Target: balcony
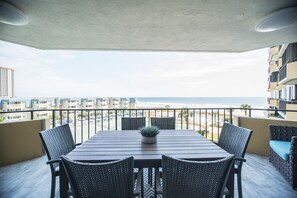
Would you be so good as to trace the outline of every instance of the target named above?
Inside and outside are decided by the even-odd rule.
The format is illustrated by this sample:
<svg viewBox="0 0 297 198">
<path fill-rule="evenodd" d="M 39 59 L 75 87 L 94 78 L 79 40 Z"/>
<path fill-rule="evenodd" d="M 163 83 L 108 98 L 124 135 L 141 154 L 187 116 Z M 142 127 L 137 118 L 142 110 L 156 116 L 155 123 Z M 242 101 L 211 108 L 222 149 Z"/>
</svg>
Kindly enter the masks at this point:
<svg viewBox="0 0 297 198">
<path fill-rule="evenodd" d="M 268 89 L 268 91 L 271 91 L 278 90 L 278 82 L 269 82 Z"/>
<path fill-rule="evenodd" d="M 291 119 L 293 120 L 297 119 L 297 113 L 293 111 L 296 110 L 297 110 L 297 101 L 293 100 L 280 100 L 279 103 L 280 114 L 287 119 Z M 282 111 L 282 110 L 286 110 L 287 111 Z"/>
<path fill-rule="evenodd" d="M 274 98 L 269 98 L 268 101 L 269 106 L 272 107 L 278 107 L 279 105 L 279 100 Z"/>
<path fill-rule="evenodd" d="M 274 62 L 278 60 L 278 58 L 279 46 L 274 46 L 276 47 L 272 47 L 269 49 L 269 53 L 268 62 L 271 63 L 269 62 Z"/>
<path fill-rule="evenodd" d="M 282 57 L 282 66 L 280 69 L 280 84 L 289 85 L 297 84 L 297 43 L 292 43 L 288 45 Z"/>
<path fill-rule="evenodd" d="M 82 142 L 86 140 L 95 133 L 102 130 L 121 130 L 121 117 L 146 117 L 147 125 L 150 121 L 150 117 L 176 117 L 176 129 L 190 129 L 195 130 L 211 140 L 216 142 L 220 134 L 221 128 L 225 121 L 244 127 L 250 127 L 254 132 L 248 148 L 247 161 L 243 167 L 243 193 L 244 197 L 256 197 L 264 195 L 268 197 L 293 197 L 297 196 L 297 192 L 292 190 L 290 186 L 268 160 L 268 157 L 262 156 L 264 151 L 260 148 L 267 144 L 267 141 L 259 131 L 266 130 L 261 127 L 267 128 L 267 122 L 289 122 L 297 125 L 297 123 L 292 121 L 261 119 L 256 118 L 259 111 L 265 113 L 272 112 L 276 110 L 258 109 L 220 108 L 190 108 L 188 109 L 171 108 L 167 109 L 82 109 L 62 110 L 56 109 L 50 110 L 52 124 L 51 127 L 67 123 L 70 125 L 74 138 L 76 142 Z M 50 172 L 49 168 L 46 164 L 47 159 L 44 155 L 34 159 L 6 166 L 0 167 L 0 179 L 1 183 L 0 194 L 8 197 L 12 197 L 25 195 L 29 197 L 45 197 L 49 195 L 50 191 Z M 148 184 L 146 178 L 145 181 L 145 197 L 149 197 L 153 194 L 153 190 Z M 32 110 L 28 112 L 33 116 L 32 119 L 37 119 L 37 115 L 44 110 Z M 70 112 L 77 114 L 84 115 L 84 119 L 74 117 L 73 120 L 69 119 Z M 1 112 L 0 115 L 13 114 L 9 112 Z M 254 126 L 260 127 L 257 132 Z M 41 143 L 36 143 L 39 148 Z M 237 117 L 241 115 L 247 115 L 242 117 Z M 145 179 L 148 174 L 145 172 Z"/>
<path fill-rule="evenodd" d="M 280 79 L 279 83 L 281 84 L 288 85 L 292 85 L 297 84 L 297 59 L 293 62 L 287 63 L 287 64 L 283 66 L 280 70 Z"/>
</svg>

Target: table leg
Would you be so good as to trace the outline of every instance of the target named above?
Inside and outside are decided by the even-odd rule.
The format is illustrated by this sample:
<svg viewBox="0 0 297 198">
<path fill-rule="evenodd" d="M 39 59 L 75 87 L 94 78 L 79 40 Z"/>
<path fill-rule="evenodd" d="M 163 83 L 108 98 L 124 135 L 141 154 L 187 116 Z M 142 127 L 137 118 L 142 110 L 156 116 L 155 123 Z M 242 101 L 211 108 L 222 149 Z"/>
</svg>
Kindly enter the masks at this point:
<svg viewBox="0 0 297 198">
<path fill-rule="evenodd" d="M 64 168 L 62 164 L 62 163 L 61 161 L 59 165 L 60 177 L 59 175 L 60 181 L 60 198 L 66 198 L 68 197 L 67 193 L 68 189 L 68 181 L 66 173 Z"/>
<path fill-rule="evenodd" d="M 227 187 L 229 191 L 229 195 L 226 197 L 230 198 L 234 198 L 234 175 L 235 177 L 234 168 L 234 162 L 232 165 L 232 168 L 231 168 L 228 180 L 226 186 Z"/>
</svg>

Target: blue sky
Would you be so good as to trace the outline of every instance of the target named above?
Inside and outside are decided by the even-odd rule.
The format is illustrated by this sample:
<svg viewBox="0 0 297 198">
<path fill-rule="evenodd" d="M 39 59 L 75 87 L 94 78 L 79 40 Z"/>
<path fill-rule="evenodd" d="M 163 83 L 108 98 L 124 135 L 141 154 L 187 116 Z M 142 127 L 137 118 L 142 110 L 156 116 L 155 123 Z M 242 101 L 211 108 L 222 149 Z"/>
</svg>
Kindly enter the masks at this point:
<svg viewBox="0 0 297 198">
<path fill-rule="evenodd" d="M 234 97 L 267 97 L 267 84 L 268 52 L 267 48 L 243 53 L 201 53 L 171 52 L 134 52 L 112 51 L 76 51 L 54 50 L 41 50 L 11 43 L 0 41 L 0 66 L 9 67 L 15 69 L 15 95 L 19 97 L 217 97 Z"/>
</svg>

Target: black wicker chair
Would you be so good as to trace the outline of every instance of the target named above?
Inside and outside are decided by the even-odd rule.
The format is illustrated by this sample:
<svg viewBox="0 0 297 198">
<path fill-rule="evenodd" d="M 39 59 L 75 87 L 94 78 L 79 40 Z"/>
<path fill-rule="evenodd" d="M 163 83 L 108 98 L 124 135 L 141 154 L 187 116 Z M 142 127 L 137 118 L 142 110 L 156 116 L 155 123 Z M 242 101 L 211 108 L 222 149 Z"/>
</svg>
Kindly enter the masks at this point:
<svg viewBox="0 0 297 198">
<path fill-rule="evenodd" d="M 154 118 L 155 117 L 151 118 L 151 126 L 156 126 L 160 129 L 162 130 L 171 129 L 175 129 L 175 119 L 174 117 L 170 117 L 158 118 L 156 117 Z"/>
<path fill-rule="evenodd" d="M 146 122 L 146 118 L 144 117 L 122 117 L 122 130 L 137 130 L 142 127 L 144 127 Z M 135 178 L 139 178 L 143 179 L 143 169 L 139 169 L 135 168 L 134 169 Z M 141 188 L 141 192 L 142 196 L 144 194 L 143 190 L 143 182 Z M 138 193 L 137 191 L 136 193 Z M 137 190 L 138 192 L 138 189 Z"/>
<path fill-rule="evenodd" d="M 232 124 L 224 123 L 218 142 L 218 146 L 219 146 L 228 152 L 235 155 L 235 167 L 234 171 L 237 175 L 238 191 L 239 198 L 243 197 L 242 196 L 241 172 L 243 163 L 243 162 L 247 161 L 244 158 L 248 144 L 249 141 L 252 134 L 252 130 L 244 128 L 233 125 Z"/>
<path fill-rule="evenodd" d="M 270 136 L 270 140 L 282 141 L 286 142 L 290 142 L 290 148 L 289 152 L 288 159 L 286 160 L 281 157 L 270 147 L 270 155 L 269 160 L 275 167 L 283 176 L 289 183 L 292 187 L 293 189 L 297 189 L 297 127 L 291 126 L 287 126 L 269 125 Z"/>
<path fill-rule="evenodd" d="M 68 124 L 64 125 L 53 128 L 43 131 L 39 133 L 41 139 L 45 150 L 49 161 L 46 163 L 50 165 L 50 166 L 52 178 L 51 191 L 51 198 L 55 197 L 55 195 L 56 177 L 59 176 L 59 167 L 60 157 L 67 154 L 71 151 L 76 147 Z"/>
<path fill-rule="evenodd" d="M 62 163 L 66 171 L 67 177 L 70 183 L 70 189 L 68 192 L 69 196 L 73 196 L 75 198 L 116 198 L 129 198 L 134 197 L 134 179 L 133 170 L 134 162 L 133 157 L 126 158 L 118 161 L 103 163 L 87 163 L 77 162 L 70 160 L 63 156 L 61 156 Z"/>
<path fill-rule="evenodd" d="M 182 198 L 180 197 L 187 198 L 197 197 L 214 198 L 223 197 L 226 184 L 231 168 L 233 164 L 234 157 L 233 155 L 229 157 L 220 160 L 210 161 L 190 161 L 177 159 L 162 155 L 162 164 L 163 172 L 162 176 L 163 186 L 163 190 L 159 191 L 161 187 L 159 182 L 159 172 L 156 173 L 156 187 L 157 193 L 161 193 L 164 198 Z"/>
<path fill-rule="evenodd" d="M 122 130 L 137 130 L 142 127 L 144 127 L 146 122 L 146 118 L 144 117 L 132 117 L 134 118 L 128 117 L 123 117 L 121 121 L 122 121 Z"/>
</svg>

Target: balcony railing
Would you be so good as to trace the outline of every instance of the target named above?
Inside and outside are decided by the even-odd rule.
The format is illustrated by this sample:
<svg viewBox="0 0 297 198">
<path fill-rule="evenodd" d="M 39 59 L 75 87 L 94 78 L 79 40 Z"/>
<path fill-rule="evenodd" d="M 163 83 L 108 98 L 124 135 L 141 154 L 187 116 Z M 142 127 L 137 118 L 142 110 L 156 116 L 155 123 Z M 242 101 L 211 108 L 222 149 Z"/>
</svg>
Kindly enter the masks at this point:
<svg viewBox="0 0 297 198">
<path fill-rule="evenodd" d="M 287 74 L 287 64 L 293 62 L 297 61 L 297 43 L 290 43 L 282 56 L 282 67 L 280 69 L 280 81 L 281 81 L 286 78 Z"/>
<path fill-rule="evenodd" d="M 287 77 L 287 65 L 285 65 L 280 69 L 279 73 L 280 81 L 281 81 Z"/>
<path fill-rule="evenodd" d="M 44 119 L 50 119 L 50 125 L 53 127 L 68 123 L 72 130 L 74 139 L 78 143 L 86 140 L 98 131 L 107 130 L 121 130 L 121 117 L 146 117 L 146 125 L 150 125 L 150 117 L 174 117 L 176 121 L 176 129 L 189 129 L 197 131 L 206 137 L 213 141 L 217 141 L 224 122 L 233 123 L 234 115 L 245 115 L 250 117 L 257 114 L 256 112 L 263 112 L 263 114 L 275 114 L 279 111 L 284 111 L 297 112 L 297 110 L 286 110 L 284 106 L 284 109 L 261 109 L 251 108 L 247 109 L 241 108 L 169 108 L 147 109 L 59 109 L 37 110 L 14 111 L 8 112 L 0 112 L 0 118 L 4 119 L 13 116 L 13 114 L 19 114 L 23 112 L 24 116 L 22 120 L 28 120 L 41 119 L 40 113 L 47 112 L 50 114 Z"/>
</svg>

